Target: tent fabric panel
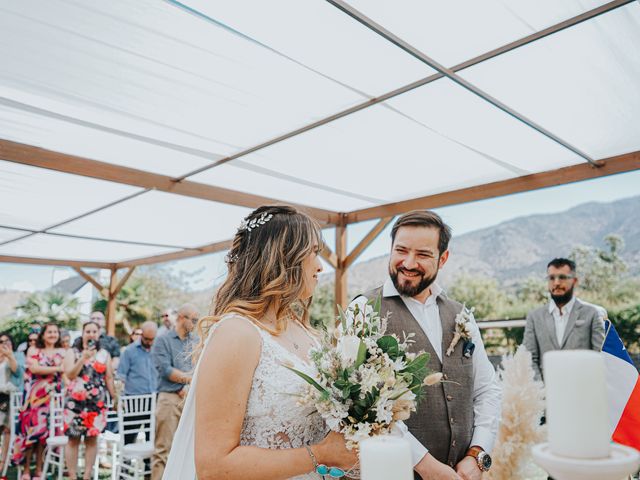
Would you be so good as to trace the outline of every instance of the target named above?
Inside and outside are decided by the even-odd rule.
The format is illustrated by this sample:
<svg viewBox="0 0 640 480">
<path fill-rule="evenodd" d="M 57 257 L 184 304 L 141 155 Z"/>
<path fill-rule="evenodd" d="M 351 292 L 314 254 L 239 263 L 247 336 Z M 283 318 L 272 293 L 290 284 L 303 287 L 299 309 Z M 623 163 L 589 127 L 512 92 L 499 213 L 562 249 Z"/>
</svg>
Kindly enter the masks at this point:
<svg viewBox="0 0 640 480">
<path fill-rule="evenodd" d="M 328 189 L 310 186 L 297 178 L 280 178 L 277 172 L 264 174 L 262 170 L 257 171 L 251 170 L 257 166 L 245 162 L 231 162 L 190 177 L 192 181 L 243 191 L 276 199 L 287 204 L 287 202 L 337 211 L 346 211 L 364 208 L 381 203 L 372 198 L 354 196 L 349 192 L 342 194 L 330 191 L 331 185 L 325 185 Z M 310 166 L 311 171 L 325 168 L 321 164 Z M 306 161 L 304 157 L 300 161 Z M 259 165 L 267 165 L 266 162 Z"/>
<path fill-rule="evenodd" d="M 206 165 L 223 156 L 213 152 L 208 158 L 204 155 L 200 157 L 189 153 L 188 149 L 180 150 L 179 146 L 175 149 L 102 130 L 51 117 L 32 111 L 2 104 L 0 99 L 0 127 L 3 139 L 39 147 L 49 150 L 145 171 L 172 176 L 178 176 Z M 7 89 L 0 88 L 0 92 Z"/>
<path fill-rule="evenodd" d="M 115 263 L 142 257 L 178 251 L 177 249 L 127 244 L 65 237 L 43 234 L 36 234 L 23 239 L 0 246 L 0 255 L 48 259 L 52 258 L 73 261 L 91 261 Z"/>
<path fill-rule="evenodd" d="M 382 105 L 372 107 L 300 135 L 285 142 L 271 146 L 242 159 L 247 162 L 310 181 L 327 184 L 345 191 L 378 199 L 383 203 L 510 178 L 515 175 L 512 171 L 489 160 L 484 156 L 436 133 L 415 121 Z M 384 167 L 392 164 L 392 170 Z"/>
<path fill-rule="evenodd" d="M 248 3 L 242 2 L 210 2 L 206 0 L 190 0 L 183 2 L 191 8 L 218 20 L 253 39 L 322 74 L 369 96 L 377 96 L 436 72 L 418 60 L 406 54 L 326 2 L 301 2 L 297 0 L 281 0 L 266 2 L 255 1 L 249 3 L 251 13 L 247 14 Z"/>
<path fill-rule="evenodd" d="M 39 230 L 49 227 L 141 191 L 141 189 L 111 182 L 93 179 L 0 160 L 0 224 L 20 228 Z"/>
<path fill-rule="evenodd" d="M 640 136 L 638 128 L 638 115 L 640 108 L 640 3 L 634 2 L 596 18 L 460 72 L 461 76 L 488 92 L 582 150 L 597 159 L 626 153 L 640 149 Z"/>
<path fill-rule="evenodd" d="M 392 99 L 386 103 L 441 135 L 481 153 L 496 162 L 504 164 L 518 174 L 527 174 L 561 167 L 583 162 L 584 159 L 523 123 L 448 79 L 444 78 Z"/>
<path fill-rule="evenodd" d="M 101 112 L 109 112 L 128 119 L 149 130 L 148 136 L 158 138 L 157 127 L 225 144 L 234 151 L 246 148 L 360 102 L 364 96 L 222 26 L 206 22 L 165 2 L 142 0 L 134 3 L 120 0 L 87 4 L 82 2 L 55 0 L 43 3 L 31 0 L 3 4 L 0 19 L 0 55 L 3 59 L 3 68 L 0 72 L 0 84 L 39 96 L 65 102 L 77 118 L 98 122 L 102 121 Z"/>
<path fill-rule="evenodd" d="M 606 3 L 601 0 L 541 0 L 537 1 L 523 0 L 505 2 L 500 0 L 487 0 L 480 2 L 469 0 L 450 2 L 427 2 L 419 0 L 411 0 L 403 3 L 401 9 L 397 4 L 382 0 L 348 0 L 349 4 L 402 39 L 445 66 L 451 67 L 474 57 L 578 15 Z"/>
<path fill-rule="evenodd" d="M 156 191 L 151 191 L 144 194 L 73 222 L 53 230 L 53 233 L 70 234 L 125 241 L 152 243 L 183 248 L 193 248 L 231 238 L 240 222 L 251 210 L 250 209 Z"/>
</svg>

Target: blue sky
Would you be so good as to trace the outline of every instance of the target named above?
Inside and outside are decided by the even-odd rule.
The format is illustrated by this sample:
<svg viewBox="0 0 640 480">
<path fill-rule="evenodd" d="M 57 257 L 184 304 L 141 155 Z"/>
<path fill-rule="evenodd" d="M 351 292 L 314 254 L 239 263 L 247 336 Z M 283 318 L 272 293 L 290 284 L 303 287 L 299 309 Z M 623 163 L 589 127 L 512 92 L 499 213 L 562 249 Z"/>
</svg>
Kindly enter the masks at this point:
<svg viewBox="0 0 640 480">
<path fill-rule="evenodd" d="M 435 209 L 453 229 L 454 236 L 498 224 L 520 216 L 560 212 L 587 202 L 608 202 L 640 194 L 640 171 L 636 171 L 602 178 L 475 202 Z M 0 289 L 39 290 L 48 288 L 57 280 L 66 277 L 71 270 L 66 268 L 0 263 Z M 193 272 L 201 271 L 193 278 L 192 285 L 194 289 L 207 288 L 218 282 L 225 274 L 224 253 L 218 253 L 175 262 L 167 265 L 178 271 Z M 386 254 L 390 247 L 388 227 L 357 260 L 362 261 Z M 376 222 L 372 221 L 350 226 L 348 230 L 348 241 L 349 249 L 353 248 Z M 325 239 L 330 246 L 334 244 L 334 237 L 332 229 L 325 232 Z M 331 269 L 325 266 L 325 271 Z"/>
</svg>

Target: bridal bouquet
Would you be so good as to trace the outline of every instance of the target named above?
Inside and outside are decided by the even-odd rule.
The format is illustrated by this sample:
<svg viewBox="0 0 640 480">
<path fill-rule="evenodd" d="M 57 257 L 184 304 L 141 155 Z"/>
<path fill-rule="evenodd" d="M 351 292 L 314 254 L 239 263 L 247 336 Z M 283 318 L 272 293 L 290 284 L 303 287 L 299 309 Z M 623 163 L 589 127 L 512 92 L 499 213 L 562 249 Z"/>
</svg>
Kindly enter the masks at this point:
<svg viewBox="0 0 640 480">
<path fill-rule="evenodd" d="M 428 374 L 427 364 L 429 360 L 429 353 L 413 353 L 408 351 L 413 334 L 404 335 L 402 341 L 394 334 L 386 335 L 387 317 L 380 316 L 380 298 L 374 302 L 370 301 L 362 307 L 357 305 L 345 311 L 339 308 L 340 324 L 324 325 L 321 344 L 309 352 L 314 371 L 309 375 L 291 367 L 287 367 L 305 380 L 307 385 L 299 400 L 301 404 L 314 406 L 326 422 L 329 428 L 344 435 L 349 448 L 355 447 L 358 442 L 371 436 L 389 433 L 396 421 L 407 419 L 416 408 L 417 401 L 424 395 L 424 386 L 438 383 L 442 377 L 441 373 Z"/>
</svg>

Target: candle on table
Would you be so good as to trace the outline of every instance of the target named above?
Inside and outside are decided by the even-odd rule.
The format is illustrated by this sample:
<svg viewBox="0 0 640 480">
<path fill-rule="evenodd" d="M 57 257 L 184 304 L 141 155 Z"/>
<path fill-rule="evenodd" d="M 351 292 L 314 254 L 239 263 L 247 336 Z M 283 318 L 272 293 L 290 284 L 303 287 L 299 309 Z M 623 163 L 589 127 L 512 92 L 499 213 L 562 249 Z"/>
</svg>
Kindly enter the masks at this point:
<svg viewBox="0 0 640 480">
<path fill-rule="evenodd" d="M 551 452 L 556 455 L 575 458 L 588 459 L 607 458 L 610 453 L 610 443 L 604 361 L 600 353 L 588 350 L 548 351 L 543 358 L 543 369 L 547 402 L 546 416 L 547 420 L 549 445 Z"/>
<path fill-rule="evenodd" d="M 361 480 L 413 480 L 413 468 L 410 447 L 409 443 L 402 438 L 385 435 L 371 438 L 360 442 L 360 458 Z"/>
</svg>

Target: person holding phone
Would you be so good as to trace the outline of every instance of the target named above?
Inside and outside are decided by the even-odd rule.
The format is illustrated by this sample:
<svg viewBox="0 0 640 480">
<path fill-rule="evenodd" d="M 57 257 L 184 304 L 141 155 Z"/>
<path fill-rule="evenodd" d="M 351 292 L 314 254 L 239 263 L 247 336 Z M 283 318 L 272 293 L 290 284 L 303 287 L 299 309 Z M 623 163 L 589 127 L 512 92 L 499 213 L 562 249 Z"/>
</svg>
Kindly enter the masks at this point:
<svg viewBox="0 0 640 480">
<path fill-rule="evenodd" d="M 65 449 L 65 458 L 70 478 L 76 479 L 77 461 L 80 441 L 84 436 L 85 452 L 85 467 L 83 479 L 90 480 L 97 453 L 97 437 L 104 431 L 107 421 L 107 390 L 114 399 L 115 393 L 110 353 L 100 346 L 100 324 L 90 320 L 83 325 L 81 341 L 66 352 L 64 362 L 65 373 L 69 381 L 66 392 L 64 416 L 65 432 L 70 441 Z"/>
</svg>

